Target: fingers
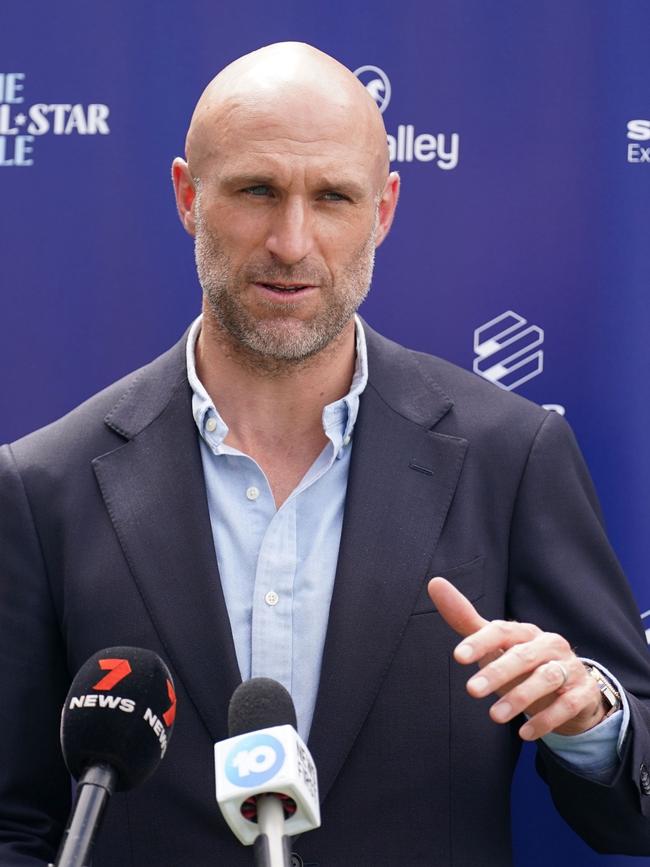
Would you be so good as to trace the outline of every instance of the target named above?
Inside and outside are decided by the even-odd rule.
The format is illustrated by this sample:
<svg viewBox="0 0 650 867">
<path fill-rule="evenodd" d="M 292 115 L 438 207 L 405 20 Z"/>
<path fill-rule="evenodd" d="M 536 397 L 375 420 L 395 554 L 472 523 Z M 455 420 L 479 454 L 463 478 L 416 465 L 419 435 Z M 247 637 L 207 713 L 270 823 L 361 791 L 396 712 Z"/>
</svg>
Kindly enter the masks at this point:
<svg viewBox="0 0 650 867">
<path fill-rule="evenodd" d="M 467 685 L 468 692 L 475 697 L 482 697 L 496 691 L 503 697 L 490 707 L 489 715 L 496 723 L 506 723 L 525 712 L 530 718 L 518 731 L 523 740 L 534 740 L 554 731 L 563 734 L 575 734 L 585 731 L 598 723 L 604 714 L 599 690 L 594 680 L 587 676 L 585 668 L 575 655 L 561 659 L 550 658 L 523 674 L 509 682 L 504 679 L 511 675 L 510 661 L 499 671 L 498 667 L 509 651 L 470 680 Z M 537 643 L 545 655 L 553 641 L 545 642 L 543 637 Z M 492 670 L 485 679 L 483 675 L 488 668 Z M 498 682 L 502 688 L 495 687 Z"/>
<path fill-rule="evenodd" d="M 573 688 L 559 694 L 555 692 L 555 699 L 543 710 L 532 716 L 518 731 L 523 740 L 534 740 L 552 732 L 568 735 L 576 734 L 586 731 L 600 722 L 604 715 L 600 694 L 593 678 L 587 678 Z"/>
<path fill-rule="evenodd" d="M 476 697 L 483 697 L 498 691 L 502 694 L 513 684 L 535 670 L 539 671 L 543 664 L 555 660 L 560 661 L 567 671 L 567 679 L 581 679 L 584 673 L 584 668 L 572 651 L 567 641 L 560 636 L 552 633 L 544 633 L 536 627 L 530 624 L 506 623 L 508 639 L 520 638 L 522 643 L 516 643 L 488 664 L 481 668 L 480 672 L 469 680 L 467 685 L 469 693 Z M 483 630 L 477 636 L 473 636 L 471 646 L 473 651 L 480 653 L 487 647 L 489 653 L 503 632 L 498 620 Z M 556 665 L 548 670 L 550 686 L 542 695 L 563 685 L 563 677 L 560 667 Z M 534 636 L 529 640 L 524 640 L 528 636 Z"/>
<path fill-rule="evenodd" d="M 557 707 L 569 709 L 573 701 L 583 693 L 587 703 L 594 697 L 584 678 L 584 668 L 578 660 L 576 665 L 583 671 L 574 671 L 574 667 L 568 661 L 560 663 L 555 660 L 550 660 L 536 668 L 532 673 L 516 686 L 504 693 L 502 698 L 490 708 L 490 716 L 497 722 L 504 723 L 525 712 L 532 716 L 538 711 L 542 712 L 562 698 L 562 700 Z M 573 717 L 582 710 L 582 705 L 574 710 Z M 557 724 L 564 722 L 571 717 L 566 717 Z M 569 676 L 565 681 L 564 672 Z M 569 697 L 564 701 L 564 695 Z"/>
<path fill-rule="evenodd" d="M 495 620 L 490 622 L 484 621 L 484 626 L 458 645 L 454 652 L 454 656 L 457 661 L 463 664 L 478 662 L 486 656 L 529 641 L 542 634 L 540 629 L 532 624 L 501 620 Z"/>
<path fill-rule="evenodd" d="M 574 734 L 587 730 L 602 719 L 602 705 L 598 688 L 564 638 L 554 633 L 545 633 L 531 624 L 494 621 L 471 638 L 472 653 L 477 656 L 485 650 L 491 653 L 498 642 L 502 643 L 529 635 L 534 636 L 530 640 L 515 644 L 493 659 L 468 681 L 467 690 L 473 697 L 481 698 L 497 692 L 502 698 L 490 707 L 490 716 L 496 723 L 506 723 L 525 712 L 530 718 L 518 731 L 523 740 L 534 740 L 556 730 L 563 734 Z"/>
<path fill-rule="evenodd" d="M 501 697 L 490 709 L 490 716 L 496 723 L 507 723 L 523 712 L 530 718 L 518 731 L 523 740 L 534 740 L 552 732 L 563 734 L 579 734 L 598 724 L 605 714 L 598 686 L 562 636 L 545 632 L 533 624 L 502 620 L 486 621 L 467 598 L 444 578 L 436 577 L 429 582 L 429 595 L 447 624 L 464 638 L 453 651 L 456 661 L 463 664 L 477 663 L 481 670 L 468 681 L 467 688 L 472 697 L 481 698 L 497 692 Z"/>
<path fill-rule="evenodd" d="M 463 636 L 469 636 L 478 631 L 488 623 L 477 611 L 468 599 L 447 580 L 437 576 L 429 582 L 428 589 L 430 597 L 443 618 L 454 631 Z"/>
</svg>

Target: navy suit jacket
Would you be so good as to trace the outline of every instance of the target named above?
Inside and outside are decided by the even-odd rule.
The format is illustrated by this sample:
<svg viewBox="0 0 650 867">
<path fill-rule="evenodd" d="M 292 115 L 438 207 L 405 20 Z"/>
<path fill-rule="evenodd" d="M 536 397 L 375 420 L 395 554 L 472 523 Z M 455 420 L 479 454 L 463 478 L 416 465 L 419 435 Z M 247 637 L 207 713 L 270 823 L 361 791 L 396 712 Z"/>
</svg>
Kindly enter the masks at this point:
<svg viewBox="0 0 650 867">
<path fill-rule="evenodd" d="M 644 793 L 643 768 L 650 763 L 650 661 L 633 599 L 607 541 L 593 487 L 569 428 L 561 419 L 446 362 L 399 347 L 368 329 L 369 378 L 356 423 L 341 545 L 310 744 L 318 768 L 324 825 L 293 843 L 304 863 L 321 867 L 510 864 L 509 789 L 520 745 L 517 726 L 498 726 L 487 717 L 489 702 L 470 699 L 464 687 L 468 672 L 450 658 L 457 638 L 440 618 L 425 592 L 428 579 L 441 573 L 455 583 L 487 618 L 517 618 L 563 634 L 582 656 L 596 658 L 616 674 L 630 695 L 631 723 L 619 770 L 610 786 L 579 778 L 541 746 L 538 765 L 563 816 L 597 850 L 650 854 L 650 796 Z M 71 678 L 88 656 L 107 645 L 134 645 L 154 649 L 170 664 L 179 694 L 176 729 L 165 760 L 149 782 L 129 793 L 114 795 L 96 849 L 94 867 L 250 865 L 252 859 L 225 827 L 215 803 L 212 744 L 227 735 L 227 702 L 240 679 L 216 562 L 182 340 L 161 358 L 103 391 L 60 421 L 0 450 L 0 860 L 3 867 L 32 867 L 54 857 L 69 808 L 69 784 L 58 746 L 59 713 Z"/>
</svg>

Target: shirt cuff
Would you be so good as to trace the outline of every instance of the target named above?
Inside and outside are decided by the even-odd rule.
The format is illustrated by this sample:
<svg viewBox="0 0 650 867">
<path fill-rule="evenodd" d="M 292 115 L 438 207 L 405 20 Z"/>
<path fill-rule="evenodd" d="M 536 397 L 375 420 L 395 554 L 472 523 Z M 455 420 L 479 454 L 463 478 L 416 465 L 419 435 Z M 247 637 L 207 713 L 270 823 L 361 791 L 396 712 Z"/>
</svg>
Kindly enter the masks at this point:
<svg viewBox="0 0 650 867">
<path fill-rule="evenodd" d="M 629 724 L 630 712 L 626 695 L 619 681 L 601 664 L 593 660 L 581 657 L 582 663 L 595 666 L 618 690 L 623 707 L 588 731 L 575 735 L 563 735 L 551 733 L 542 737 L 543 741 L 555 755 L 564 761 L 574 773 L 599 782 L 608 782 L 613 776 L 618 766 L 623 744 Z"/>
</svg>

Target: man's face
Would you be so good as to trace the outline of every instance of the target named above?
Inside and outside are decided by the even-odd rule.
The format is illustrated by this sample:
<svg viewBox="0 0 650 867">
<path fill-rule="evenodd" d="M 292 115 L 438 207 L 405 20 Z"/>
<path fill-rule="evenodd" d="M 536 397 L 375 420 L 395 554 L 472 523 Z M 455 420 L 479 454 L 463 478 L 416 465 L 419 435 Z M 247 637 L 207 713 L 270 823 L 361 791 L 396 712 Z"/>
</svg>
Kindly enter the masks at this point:
<svg viewBox="0 0 650 867">
<path fill-rule="evenodd" d="M 202 177 L 194 206 L 197 271 L 207 301 L 206 312 L 239 344 L 261 357 L 279 360 L 297 360 L 311 356 L 339 335 L 367 294 L 372 275 L 377 232 L 380 194 L 376 168 L 362 142 L 356 144 L 352 120 L 339 112 L 324 118 L 318 111 L 304 110 L 300 119 L 283 120 L 282 111 L 269 106 L 262 110 L 234 105 L 221 120 L 219 142 Z"/>
</svg>

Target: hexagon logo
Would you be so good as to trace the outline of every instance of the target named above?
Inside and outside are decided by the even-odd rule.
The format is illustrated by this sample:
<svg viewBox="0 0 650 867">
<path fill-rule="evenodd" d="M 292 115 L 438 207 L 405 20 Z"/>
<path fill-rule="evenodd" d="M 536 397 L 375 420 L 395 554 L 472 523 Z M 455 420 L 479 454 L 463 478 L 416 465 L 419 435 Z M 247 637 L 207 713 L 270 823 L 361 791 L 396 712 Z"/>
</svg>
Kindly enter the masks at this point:
<svg viewBox="0 0 650 867">
<path fill-rule="evenodd" d="M 509 310 L 474 329 L 474 346 L 475 358 L 473 364 L 474 372 L 505 390 L 512 390 L 542 373 L 543 369 L 544 353 L 541 347 L 544 340 L 544 331 L 537 325 L 528 325 L 527 320 L 512 310 Z"/>
</svg>

